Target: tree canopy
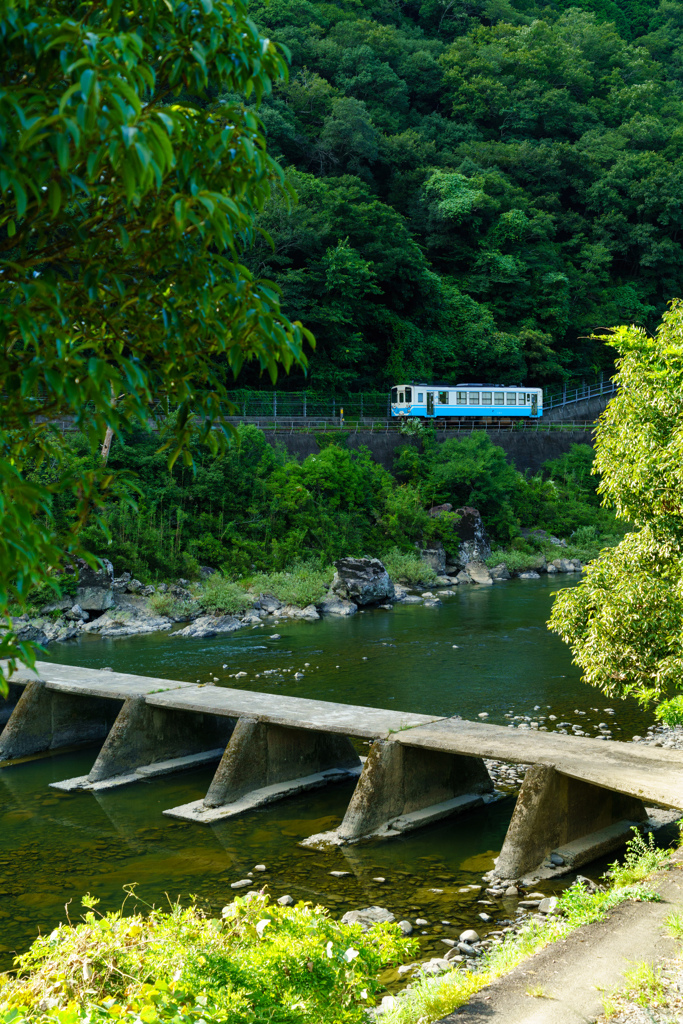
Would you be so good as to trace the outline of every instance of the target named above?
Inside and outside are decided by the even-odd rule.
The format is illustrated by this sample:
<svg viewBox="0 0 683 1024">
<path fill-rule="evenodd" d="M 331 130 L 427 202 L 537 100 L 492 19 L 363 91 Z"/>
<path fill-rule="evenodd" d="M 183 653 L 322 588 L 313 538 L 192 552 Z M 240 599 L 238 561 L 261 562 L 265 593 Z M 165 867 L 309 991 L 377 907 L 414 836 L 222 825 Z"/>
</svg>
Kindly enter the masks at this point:
<svg viewBox="0 0 683 1024">
<path fill-rule="evenodd" d="M 59 418 L 69 417 L 95 450 L 107 433 L 158 420 L 173 408 L 165 441 L 172 461 L 181 452 L 190 460 L 187 443 L 197 415 L 203 438 L 216 449 L 224 435 L 212 426 L 221 420 L 225 380 L 252 360 L 274 380 L 278 369 L 306 363 L 301 346 L 309 333 L 280 313 L 278 289 L 246 268 L 242 259 L 256 232 L 254 215 L 265 207 L 273 184 L 282 187 L 283 173 L 268 153 L 255 108 L 276 81 L 286 81 L 286 63 L 278 46 L 260 34 L 241 0 L 204 0 L 194 7 L 178 0 L 84 1 L 66 7 L 57 0 L 4 0 L 0 5 L 0 381 L 0 615 L 25 601 L 28 589 L 77 550 L 80 525 L 112 493 L 130 493 L 125 476 L 65 459 Z M 54 530 L 53 499 L 66 492 L 77 499 L 69 522 L 59 534 Z M 29 655 L 10 631 L 0 643 L 1 656 Z"/>
<path fill-rule="evenodd" d="M 618 328 L 611 341 L 620 354 L 617 377 L 619 393 L 609 404 L 597 427 L 595 469 L 602 475 L 598 490 L 621 518 L 634 527 L 614 549 L 606 549 L 588 567 L 580 586 L 560 592 L 554 603 L 550 625 L 569 644 L 586 681 L 609 696 L 633 695 L 644 705 L 656 703 L 658 716 L 671 724 L 683 721 L 683 628 L 683 303 L 678 299 L 664 317 L 655 337 L 638 328 Z"/>
<path fill-rule="evenodd" d="M 248 255 L 249 265 L 272 276 L 284 289 L 284 309 L 313 328 L 319 343 L 306 382 L 321 391 L 384 388 L 400 379 L 523 380 L 540 384 L 612 367 L 614 352 L 592 338 L 597 329 L 632 322 L 653 330 L 671 297 L 681 293 L 683 274 L 682 222 L 683 70 L 679 45 L 683 4 L 674 0 L 543 2 L 539 0 L 403 0 L 341 0 L 334 4 L 305 0 L 252 0 L 251 11 L 264 32 L 291 48 L 291 75 L 266 98 L 262 113 L 269 144 L 301 198 L 291 213 L 275 195 L 258 219 L 275 241 L 273 252 L 259 242 Z M 304 380 L 295 372 L 288 386 L 301 388 Z"/>
</svg>

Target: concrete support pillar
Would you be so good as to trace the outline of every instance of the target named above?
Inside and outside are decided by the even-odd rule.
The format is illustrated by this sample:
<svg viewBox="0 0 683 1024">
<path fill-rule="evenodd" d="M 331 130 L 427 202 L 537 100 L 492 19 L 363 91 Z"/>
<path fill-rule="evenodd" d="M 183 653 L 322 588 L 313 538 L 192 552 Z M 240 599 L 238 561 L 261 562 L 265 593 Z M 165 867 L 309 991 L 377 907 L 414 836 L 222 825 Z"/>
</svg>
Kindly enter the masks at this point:
<svg viewBox="0 0 683 1024">
<path fill-rule="evenodd" d="M 204 752 L 225 748 L 233 728 L 233 721 L 221 716 L 155 707 L 147 705 L 144 696 L 126 699 L 94 765 L 87 778 L 89 783 L 96 783 L 134 772 L 139 768 Z"/>
<path fill-rule="evenodd" d="M 629 836 L 633 825 L 646 819 L 646 813 L 641 800 L 574 779 L 549 766 L 536 765 L 527 771 L 494 873 L 497 877 L 517 879 L 529 872 L 536 872 L 552 852 L 563 860 L 565 870 L 577 868 L 595 858 L 619 848 Z"/>
<path fill-rule="evenodd" d="M 48 689 L 43 681 L 33 681 L 26 685 L 0 737 L 0 760 L 10 760 L 66 746 L 102 740 L 108 733 L 121 706 L 121 701 L 71 694 Z"/>
<path fill-rule="evenodd" d="M 343 821 L 337 832 L 339 839 L 347 841 L 375 834 L 398 834 L 480 804 L 493 790 L 493 784 L 481 758 L 451 754 L 403 745 L 390 739 L 374 741 Z"/>
<path fill-rule="evenodd" d="M 23 685 L 9 683 L 9 691 L 6 698 L 0 698 L 0 734 L 9 719 L 20 698 L 24 688 Z"/>
<path fill-rule="evenodd" d="M 331 781 L 360 773 L 360 760 L 348 738 L 338 734 L 280 726 L 249 717 L 240 717 L 204 800 L 174 808 L 164 812 L 167 816 L 208 823 L 232 816 L 296 793 L 324 785 Z"/>
</svg>

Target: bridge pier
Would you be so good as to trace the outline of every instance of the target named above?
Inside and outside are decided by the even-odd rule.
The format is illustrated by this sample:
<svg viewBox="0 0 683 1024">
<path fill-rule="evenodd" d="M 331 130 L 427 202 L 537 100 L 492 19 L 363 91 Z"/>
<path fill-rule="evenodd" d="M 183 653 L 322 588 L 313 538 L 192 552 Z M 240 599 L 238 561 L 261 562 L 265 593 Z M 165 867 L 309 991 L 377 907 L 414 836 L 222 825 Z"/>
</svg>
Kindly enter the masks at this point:
<svg viewBox="0 0 683 1024">
<path fill-rule="evenodd" d="M 570 871 L 619 848 L 630 837 L 633 826 L 647 819 L 647 814 L 641 800 L 568 776 L 547 765 L 535 765 L 527 770 L 502 849 L 493 872 L 495 877 L 517 879 L 526 874 L 543 872 L 543 862 L 553 853 L 564 861 L 557 869 L 547 871 L 552 876 Z"/>
<path fill-rule="evenodd" d="M 166 816 L 203 823 L 210 823 L 233 816 L 302 791 L 323 786 L 329 782 L 360 774 L 361 762 L 348 738 L 339 734 L 282 726 L 243 715 L 238 721 L 205 798 L 164 811 Z"/>
<path fill-rule="evenodd" d="M 341 825 L 332 832 L 310 837 L 304 843 L 308 846 L 340 845 L 363 838 L 390 838 L 480 805 L 495 798 L 493 783 L 481 758 L 405 746 L 391 738 L 375 740 Z"/>
<path fill-rule="evenodd" d="M 136 696 L 126 699 L 88 775 L 53 783 L 50 787 L 63 791 L 108 789 L 140 781 L 144 779 L 195 767 L 220 759 L 233 729 L 233 721 L 222 716 L 149 706 L 144 696 Z"/>
<path fill-rule="evenodd" d="M 23 691 L 24 687 L 9 682 L 9 690 L 7 698 L 0 700 L 0 733 L 2 733 L 4 727 L 14 710 Z"/>
<path fill-rule="evenodd" d="M 68 746 L 98 741 L 106 737 L 121 707 L 121 701 L 91 696 L 84 696 L 48 689 L 43 679 L 27 683 L 9 717 L 0 737 L 0 761 L 16 759 Z"/>
</svg>

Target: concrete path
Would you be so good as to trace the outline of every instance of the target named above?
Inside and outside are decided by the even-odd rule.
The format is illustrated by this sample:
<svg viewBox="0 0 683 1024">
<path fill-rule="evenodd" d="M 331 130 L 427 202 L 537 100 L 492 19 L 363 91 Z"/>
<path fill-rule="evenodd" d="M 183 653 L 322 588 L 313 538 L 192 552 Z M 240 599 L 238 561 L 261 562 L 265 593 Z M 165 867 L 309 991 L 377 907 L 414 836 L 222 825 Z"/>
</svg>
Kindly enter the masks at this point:
<svg viewBox="0 0 683 1024">
<path fill-rule="evenodd" d="M 623 974 L 636 962 L 655 961 L 672 955 L 675 945 L 663 922 L 673 908 L 683 902 L 683 851 L 674 855 L 672 867 L 658 874 L 649 884 L 662 895 L 662 903 L 626 903 L 612 911 L 604 921 L 586 926 L 571 934 L 566 940 L 553 944 L 527 960 L 511 973 L 480 992 L 465 1006 L 444 1018 L 436 1024 L 580 1024 L 591 1024 L 604 1012 L 602 996 L 623 985 Z M 532 989 L 542 990 L 544 997 L 528 995 Z"/>
</svg>

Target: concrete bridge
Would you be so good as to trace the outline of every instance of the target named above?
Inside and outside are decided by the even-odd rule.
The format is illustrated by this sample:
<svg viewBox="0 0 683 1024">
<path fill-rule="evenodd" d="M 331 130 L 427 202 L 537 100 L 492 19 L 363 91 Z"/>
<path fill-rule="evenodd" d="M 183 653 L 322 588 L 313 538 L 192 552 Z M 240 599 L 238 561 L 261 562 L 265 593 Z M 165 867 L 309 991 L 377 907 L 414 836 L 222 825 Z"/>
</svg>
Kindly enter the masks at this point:
<svg viewBox="0 0 683 1024">
<path fill-rule="evenodd" d="M 346 778 L 358 779 L 342 824 L 333 832 L 306 839 L 306 845 L 345 844 L 368 838 L 389 838 L 499 798 L 483 761 L 484 757 L 529 765 L 495 871 L 500 878 L 518 878 L 531 873 L 551 875 L 571 870 L 621 846 L 634 825 L 646 821 L 645 803 L 683 810 L 683 752 L 552 733 L 523 732 L 495 725 L 89 669 L 38 662 L 34 673 L 25 670 L 13 678 L 0 739 L 0 766 L 19 765 L 23 759 L 84 743 L 100 745 L 89 775 L 51 784 L 64 791 L 108 789 L 213 762 L 217 767 L 204 799 L 164 811 L 170 817 L 208 824 L 242 813 L 290 795 Z M 367 758 L 360 757 L 351 739 L 372 741 Z M 549 867 L 550 854 L 563 865 Z"/>
</svg>

